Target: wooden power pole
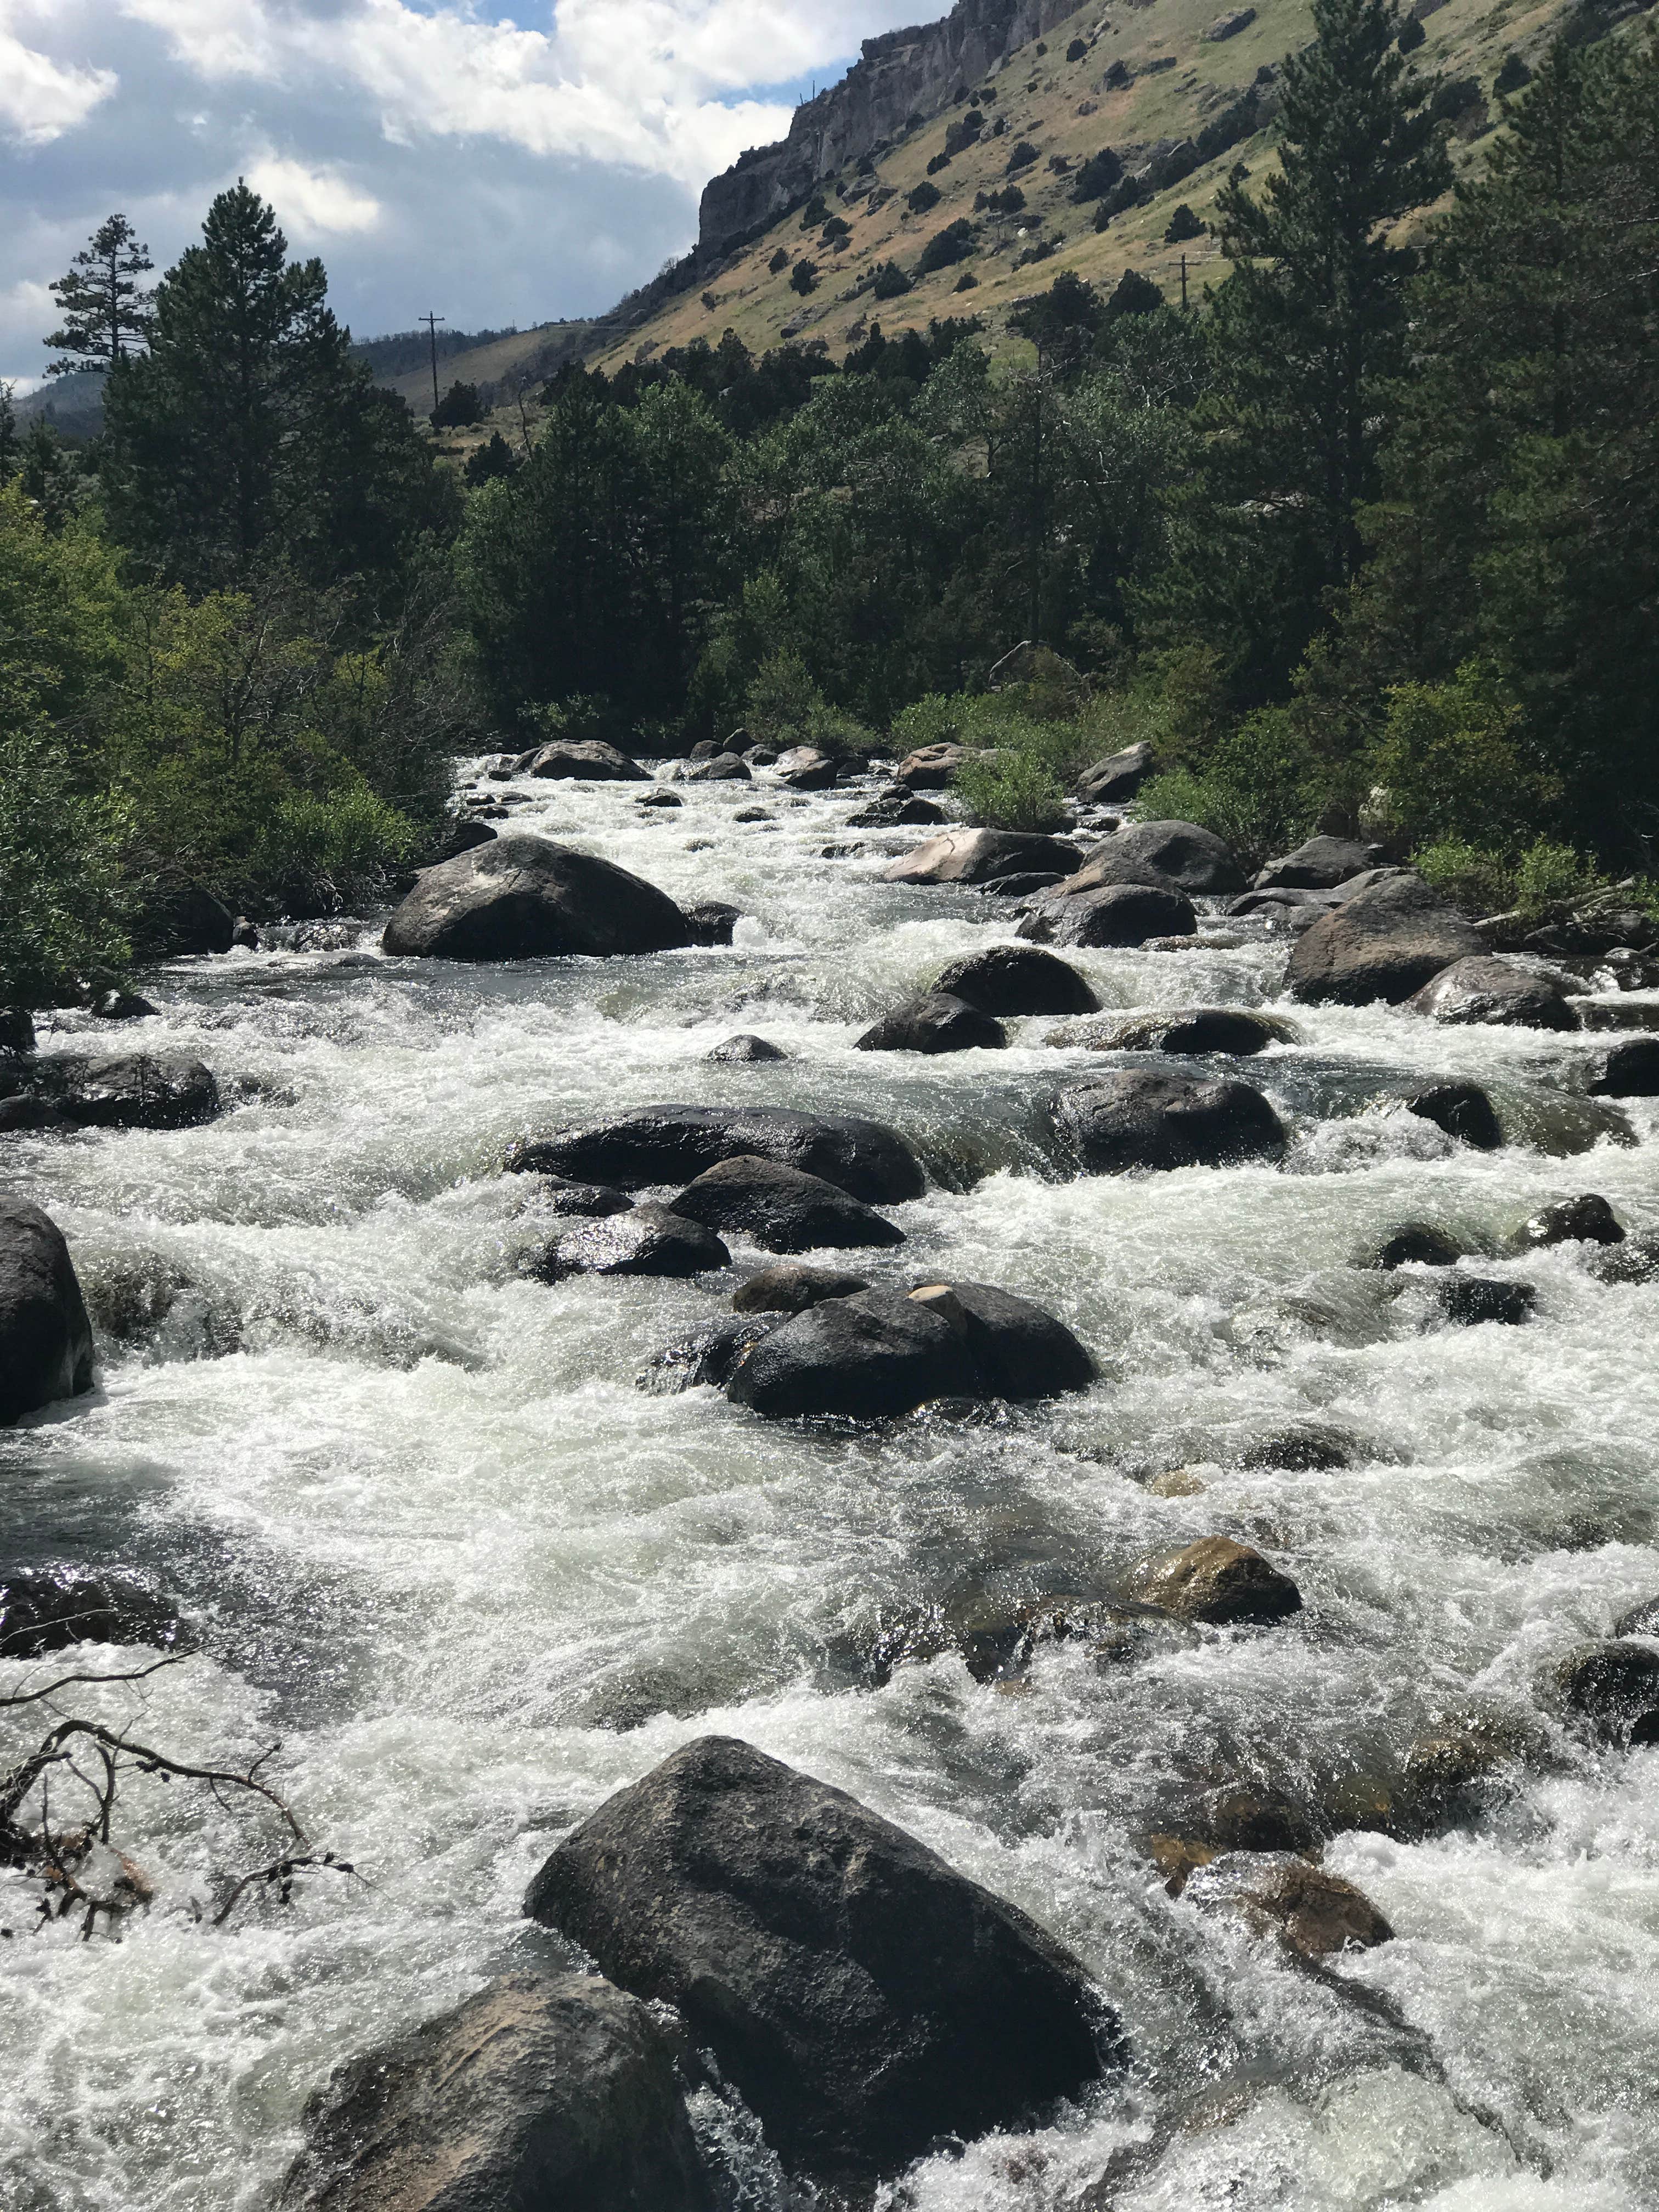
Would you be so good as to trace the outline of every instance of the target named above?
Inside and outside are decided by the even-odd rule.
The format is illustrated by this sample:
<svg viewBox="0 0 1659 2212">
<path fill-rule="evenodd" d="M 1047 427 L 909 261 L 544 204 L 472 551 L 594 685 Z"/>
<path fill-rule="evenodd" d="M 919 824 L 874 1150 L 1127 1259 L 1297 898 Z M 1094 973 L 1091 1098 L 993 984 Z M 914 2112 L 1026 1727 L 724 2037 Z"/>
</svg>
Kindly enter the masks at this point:
<svg viewBox="0 0 1659 2212">
<path fill-rule="evenodd" d="M 417 319 L 428 326 L 429 334 L 433 398 L 433 410 L 434 416 L 440 403 L 435 333 L 437 325 L 446 321 L 446 318 L 429 313 Z"/>
</svg>

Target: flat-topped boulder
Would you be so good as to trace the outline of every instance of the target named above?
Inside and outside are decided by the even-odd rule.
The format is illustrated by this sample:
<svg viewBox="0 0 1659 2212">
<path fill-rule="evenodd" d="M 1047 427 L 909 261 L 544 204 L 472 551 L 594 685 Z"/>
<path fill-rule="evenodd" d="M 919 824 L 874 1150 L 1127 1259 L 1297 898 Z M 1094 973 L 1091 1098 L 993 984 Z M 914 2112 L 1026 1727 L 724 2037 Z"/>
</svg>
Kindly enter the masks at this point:
<svg viewBox="0 0 1659 2212">
<path fill-rule="evenodd" d="M 1080 798 L 1105 805 L 1120 805 L 1133 799 L 1154 765 L 1152 745 L 1139 741 L 1092 764 L 1078 776 L 1073 787 Z"/>
<path fill-rule="evenodd" d="M 695 940 L 679 906 L 657 888 L 608 861 L 529 833 L 512 832 L 426 871 L 387 923 L 382 944 L 389 954 L 481 962 L 544 957 L 641 954 L 682 947 Z"/>
<path fill-rule="evenodd" d="M 1289 854 L 1268 861 L 1255 878 L 1252 888 L 1258 891 L 1274 889 L 1328 890 L 1380 866 L 1385 860 L 1382 848 L 1376 845 L 1322 834 L 1311 838 Z"/>
<path fill-rule="evenodd" d="M 1079 848 L 1068 841 L 1043 836 L 982 829 L 953 830 L 930 839 L 887 866 L 884 879 L 895 883 L 975 884 L 1015 872 L 1060 871 L 1062 874 L 1078 869 L 1083 858 Z"/>
<path fill-rule="evenodd" d="M 673 2004 L 758 2118 L 770 2146 L 793 2172 L 858 2191 L 908 2165 L 942 2135 L 966 2140 L 1036 2116 L 1059 2099 L 1074 2098 L 1120 2061 L 1115 2019 L 1073 1956 L 1037 1924 L 848 1795 L 731 1738 L 705 1737 L 684 1747 L 603 1805 L 553 1852 L 529 1887 L 526 1912 L 584 1948 L 613 1982 L 643 1999 Z"/>
<path fill-rule="evenodd" d="M 649 781 L 648 771 L 617 748 L 600 740 L 560 740 L 542 747 L 532 756 L 526 772 L 534 778 L 550 780 Z"/>
<path fill-rule="evenodd" d="M 1197 916 L 1189 899 L 1176 889 L 1143 883 L 1096 883 L 1080 890 L 1069 890 L 1064 881 L 1040 897 L 1019 925 L 1018 934 L 1031 941 L 1086 948 L 1137 947 L 1154 939 L 1196 934 Z M 1083 884 L 1083 876 L 1067 879 L 1071 884 Z"/>
<path fill-rule="evenodd" d="M 1287 1133 L 1269 1101 L 1254 1086 L 1230 1079 L 1206 1079 L 1177 1071 L 1134 1068 L 1091 1074 L 1057 1093 L 1051 1104 L 1052 1121 L 1066 1149 L 1084 1172 L 1102 1173 L 1236 1164 L 1282 1155 Z"/>
<path fill-rule="evenodd" d="M 1497 1024 L 1573 1030 L 1579 1024 L 1571 1001 L 1559 981 L 1517 966 L 1495 955 L 1465 957 L 1443 969 L 1405 1002 L 1407 1011 L 1449 1024 Z"/>
<path fill-rule="evenodd" d="M 856 1116 L 813 1114 L 781 1107 L 668 1105 L 645 1107 L 619 1117 L 514 1146 L 508 1164 L 632 1189 L 652 1184 L 684 1184 L 705 1169 L 743 1154 L 757 1155 L 823 1178 L 871 1206 L 902 1202 L 921 1196 L 927 1184 L 921 1164 L 906 1140 L 885 1124 Z"/>
<path fill-rule="evenodd" d="M 1291 996 L 1306 1002 L 1361 1005 L 1381 1000 L 1395 1005 L 1412 997 L 1443 969 L 1465 959 L 1486 956 L 1486 946 L 1479 933 L 1419 876 L 1402 872 L 1388 874 L 1316 920 L 1298 939 L 1291 954 L 1285 983 Z"/>
<path fill-rule="evenodd" d="M 0 1194 L 0 1424 L 9 1424 L 54 1401 L 85 1393 L 92 1388 L 94 1349 L 91 1327 L 79 1282 L 63 1233 L 43 1211 L 21 1197 Z"/>
<path fill-rule="evenodd" d="M 1100 1002 L 1086 980 L 1074 967 L 1036 946 L 1024 944 L 997 945 L 950 963 L 933 982 L 933 992 L 947 994 L 989 1015 L 1007 1017 L 1079 1014 L 1097 1012 Z"/>
<path fill-rule="evenodd" d="M 819 1248 L 884 1248 L 905 1242 L 903 1231 L 837 1186 L 817 1176 L 763 1157 L 747 1155 L 724 1160 L 698 1175 L 672 1201 L 673 1211 L 720 1232 L 739 1232 L 769 1251 L 793 1254 Z"/>
<path fill-rule="evenodd" d="M 198 1126 L 215 1118 L 222 1108 L 216 1079 L 200 1060 L 186 1055 L 123 1054 L 88 1057 L 56 1055 L 38 1064 L 36 1089 L 61 1118 L 82 1126 L 131 1129 L 178 1129 Z"/>
<path fill-rule="evenodd" d="M 937 990 L 908 1001 L 884 1017 L 854 1040 L 854 1049 L 867 1051 L 904 1051 L 934 1055 L 975 1048 L 1003 1049 L 1008 1040 L 996 1018 L 957 995 Z"/>
<path fill-rule="evenodd" d="M 727 1393 L 736 1401 L 770 1418 L 839 1417 L 863 1420 L 896 1418 L 940 1397 L 1032 1399 L 1088 1388 L 1097 1373 L 1091 1357 L 1064 1324 L 1032 1303 L 988 1285 L 951 1281 L 911 1291 L 881 1287 L 843 1298 L 821 1300 L 773 1328 L 747 1351 L 731 1377 Z"/>
<path fill-rule="evenodd" d="M 305 2108 L 305 2146 L 289 2172 L 279 2202 L 283 2212 L 712 2212 L 715 2199 L 684 2106 L 675 2038 L 643 2003 L 595 1974 L 515 1972 L 490 1983 L 459 2006 L 340 2066 Z"/>
<path fill-rule="evenodd" d="M 934 803 L 899 787 L 878 795 L 846 819 L 845 827 L 879 829 L 905 826 L 921 826 L 944 823 L 948 818 L 943 809 Z"/>
</svg>

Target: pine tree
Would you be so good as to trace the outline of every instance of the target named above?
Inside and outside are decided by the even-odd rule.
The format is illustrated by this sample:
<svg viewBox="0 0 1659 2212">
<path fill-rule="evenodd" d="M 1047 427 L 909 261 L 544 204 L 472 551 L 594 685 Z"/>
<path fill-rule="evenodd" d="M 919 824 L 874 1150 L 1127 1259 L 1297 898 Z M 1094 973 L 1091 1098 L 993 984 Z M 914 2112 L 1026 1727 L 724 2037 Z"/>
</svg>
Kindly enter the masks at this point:
<svg viewBox="0 0 1659 2212">
<path fill-rule="evenodd" d="M 148 341 L 152 321 L 153 290 L 143 288 L 139 280 L 154 268 L 146 246 L 139 242 L 127 218 L 118 211 L 101 223 L 65 275 L 50 286 L 64 318 L 62 326 L 43 342 L 50 349 L 69 357 L 51 363 L 49 374 L 106 369 L 130 351 L 140 350 Z"/>
<path fill-rule="evenodd" d="M 1223 247 L 1235 267 L 1215 300 L 1218 381 L 1206 485 L 1188 526 L 1186 622 L 1233 633 L 1227 643 L 1249 691 L 1261 696 L 1279 688 L 1364 559 L 1358 510 L 1376 495 L 1378 453 L 1389 422 L 1389 394 L 1404 359 L 1406 283 L 1415 264 L 1413 252 L 1389 241 L 1389 227 L 1443 191 L 1450 173 L 1425 91 L 1395 46 L 1400 19 L 1389 0 L 1314 0 L 1315 42 L 1285 64 L 1280 171 L 1255 196 L 1239 181 L 1218 196 Z"/>
<path fill-rule="evenodd" d="M 0 485 L 7 483 L 17 473 L 21 459 L 21 444 L 13 399 L 13 386 L 9 383 L 0 384 Z"/>
</svg>

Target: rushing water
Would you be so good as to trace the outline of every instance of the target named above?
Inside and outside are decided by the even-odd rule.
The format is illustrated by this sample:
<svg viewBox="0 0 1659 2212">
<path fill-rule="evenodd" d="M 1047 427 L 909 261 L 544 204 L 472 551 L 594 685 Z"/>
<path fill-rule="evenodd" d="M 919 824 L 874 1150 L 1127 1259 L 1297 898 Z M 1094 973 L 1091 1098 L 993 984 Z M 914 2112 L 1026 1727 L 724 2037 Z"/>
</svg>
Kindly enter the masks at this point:
<svg viewBox="0 0 1659 2212">
<path fill-rule="evenodd" d="M 915 2169 L 894 2202 L 929 2212 L 1434 2206 L 1437 2212 L 1634 2212 L 1659 2200 L 1659 1752 L 1590 1749 L 1537 1701 L 1540 1670 L 1659 1585 L 1659 1285 L 1603 1287 L 1572 1246 L 1486 1268 L 1537 1285 L 1528 1327 L 1430 1328 L 1425 1293 L 1379 1304 L 1346 1257 L 1368 1236 L 1424 1214 L 1497 1239 L 1546 1200 L 1599 1189 L 1637 1226 L 1659 1221 L 1651 1108 L 1632 1104 L 1633 1148 L 1569 1089 L 1582 1038 L 1434 1026 L 1388 1010 L 1290 1010 L 1300 1039 L 1245 1066 L 1295 1125 L 1284 1167 L 1051 1181 L 1035 1109 L 1054 1079 L 1098 1061 L 1043 1042 L 1053 1022 L 1014 1024 L 1012 1049 L 931 1060 L 852 1051 L 860 1027 L 961 952 L 1011 934 L 994 901 L 880 882 L 896 832 L 832 854 L 848 796 L 801 798 L 758 786 L 686 787 L 683 810 L 642 811 L 634 787 L 520 786 L 515 819 L 611 856 L 684 899 L 728 898 L 746 915 L 731 950 L 471 969 L 351 951 L 175 963 L 146 984 L 163 1013 L 120 1040 L 196 1053 L 216 1070 L 233 1109 L 201 1131 L 9 1139 L 3 1172 L 64 1226 L 100 1325 L 100 1389 L 0 1438 L 6 1563 L 136 1564 L 180 1594 L 204 1649 L 132 1692 L 97 1692 L 151 1742 L 234 1759 L 280 1739 L 272 1771 L 312 1832 L 367 1879 L 302 1881 L 288 1911 L 256 1897 L 216 1932 L 198 1915 L 214 1866 L 248 1862 L 242 1822 L 153 1781 L 134 1786 L 125 1840 L 158 1888 L 118 1941 L 30 1930 L 33 1892 L 1 1876 L 0 2196 L 9 2212 L 189 2212 L 267 2205 L 298 2142 L 301 2106 L 335 2063 L 550 1948 L 519 1914 L 526 1878 L 572 1823 L 694 1735 L 731 1732 L 852 1791 L 1059 1932 L 1123 2012 L 1138 2059 L 1132 2086 L 1033 2138 L 991 2141 Z M 1082 1400 L 851 1437 L 766 1425 L 706 1389 L 666 1396 L 637 1385 L 653 1353 L 720 1304 L 690 1283 L 526 1279 L 522 1257 L 549 1233 L 533 1179 L 498 1172 L 510 1136 L 653 1101 L 739 1099 L 867 1112 L 911 1135 L 936 1176 L 877 1273 L 951 1273 L 1027 1292 L 1061 1315 L 1099 1356 L 1103 1380 Z M 1337 1804 L 1426 1732 L 1478 1713 L 1528 1747 L 1512 1792 L 1473 1823 L 1414 1845 L 1349 1826 L 1324 1853 L 1386 1912 L 1395 1940 L 1310 1974 L 1166 1891 L 1137 1842 L 1221 1785 Z M 977 1681 L 954 1650 L 871 1673 L 878 1628 L 991 1597 L 1105 1591 L 1138 1555 L 1216 1530 L 1256 1543 L 1297 1578 L 1306 1608 L 1291 1622 L 1102 1664 L 1079 1643 L 1042 1647 L 1023 1680 Z M 1109 1006 L 1273 1002 L 1284 942 L 1075 956 Z M 1479 1077 L 1523 1142 L 1481 1156 L 1386 1105 L 1408 1070 Z M 1351 1464 L 1312 1473 L 1249 1467 L 1250 1440 L 1312 1421 L 1347 1438 Z M 787 1063 L 724 1068 L 705 1055 L 738 1029 L 775 1039 Z M 1146 1486 L 1175 1467 L 1198 1469 L 1186 1496 Z M 746 2203 L 781 2203 L 757 2165 Z"/>
</svg>

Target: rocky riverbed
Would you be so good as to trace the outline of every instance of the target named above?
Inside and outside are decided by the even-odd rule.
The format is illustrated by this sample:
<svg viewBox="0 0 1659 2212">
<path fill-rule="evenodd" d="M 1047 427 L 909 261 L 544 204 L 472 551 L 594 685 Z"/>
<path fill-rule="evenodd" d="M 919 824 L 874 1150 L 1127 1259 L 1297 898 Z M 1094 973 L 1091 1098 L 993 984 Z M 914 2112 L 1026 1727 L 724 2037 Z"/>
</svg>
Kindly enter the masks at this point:
<svg viewBox="0 0 1659 2212">
<path fill-rule="evenodd" d="M 1005 898 L 957 880 L 888 880 L 929 827 L 850 827 L 879 783 L 801 791 L 767 769 L 653 784 L 484 775 L 465 774 L 489 828 L 558 840 L 634 872 L 695 918 L 618 957 L 460 962 L 382 950 L 380 922 L 173 964 L 141 979 L 152 1014 L 53 1017 L 0 1098 L 4 1186 L 64 1231 L 96 1334 L 97 1387 L 0 1431 L 1 1580 L 52 1568 L 105 1582 L 94 1662 L 183 1653 L 139 1692 L 145 1734 L 241 1762 L 273 1741 L 283 1793 L 362 1882 L 303 1881 L 211 1927 L 211 1873 L 240 1851 L 240 1815 L 141 1786 L 124 1840 L 154 1893 L 113 1940 L 33 1923 L 39 1883 L 2 1871 L 0 2169 L 18 2212 L 250 2212 L 275 2203 L 331 2070 L 468 2002 L 535 2014 L 526 2034 L 620 2037 L 677 2186 L 757 2212 L 803 2203 L 775 2150 L 817 2138 L 781 2106 L 766 2141 L 766 2080 L 672 2054 L 650 2014 L 556 2019 L 522 1977 L 568 1972 L 572 1931 L 626 1984 L 683 1972 L 673 1941 L 611 1965 L 590 1904 L 525 1916 L 613 1799 L 696 1745 L 730 1739 L 850 1797 L 1030 1921 L 1046 1972 L 1099 1999 L 1097 2069 L 1070 2042 L 1035 2127 L 988 2099 L 919 2144 L 897 2126 L 874 2179 L 849 2154 L 798 2172 L 899 2212 L 1434 2208 L 1439 2212 L 1632 2212 L 1659 2199 L 1659 1758 L 1640 1684 L 1659 1583 L 1657 1103 L 1606 1066 L 1659 1018 L 1639 967 L 1586 958 L 1524 981 L 1525 1023 L 1486 1023 L 1505 973 L 1383 877 L 1347 952 L 1302 931 L 1326 888 L 1162 889 L 1140 848 L 1102 863 L 1097 824 Z M 738 1189 L 717 1158 L 535 1151 L 666 1103 L 874 1121 L 897 1152 L 787 1152 Z M 818 1399 L 826 1314 L 896 1373 L 895 1329 L 932 1380 L 874 1408 Z M 688 1273 L 618 1267 L 696 1181 Z M 1049 1366 L 1023 1379 L 981 1285 L 1039 1310 Z M 1346 975 L 1390 974 L 1402 1001 L 1457 961 L 1482 963 L 1429 1004 L 1345 1003 Z M 1021 983 L 975 955 L 1036 944 L 1081 981 Z M 153 1074 L 106 1065 L 114 1054 L 201 1069 L 186 1115 Z M 1167 934 L 1121 945 L 1134 892 Z M 734 1299 L 748 1333 L 699 1369 Z M 129 1689 L 87 1692 L 84 1709 L 131 1717 Z M 36 1679 L 28 1656 L 0 1659 L 0 1692 Z"/>
</svg>

